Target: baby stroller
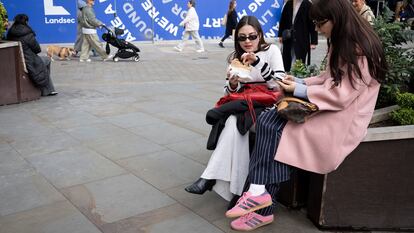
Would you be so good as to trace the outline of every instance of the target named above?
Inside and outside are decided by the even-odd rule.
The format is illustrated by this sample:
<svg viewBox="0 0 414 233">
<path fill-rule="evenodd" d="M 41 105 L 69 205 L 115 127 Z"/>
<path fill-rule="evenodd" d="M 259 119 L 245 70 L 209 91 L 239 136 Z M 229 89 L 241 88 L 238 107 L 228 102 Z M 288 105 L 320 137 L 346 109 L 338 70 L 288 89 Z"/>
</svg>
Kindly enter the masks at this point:
<svg viewBox="0 0 414 233">
<path fill-rule="evenodd" d="M 109 54 L 110 52 L 110 48 L 109 44 L 117 48 L 118 48 L 118 50 L 114 56 L 113 59 L 115 62 L 119 62 L 119 58 L 124 59 L 133 58 L 134 61 L 138 62 L 140 58 L 138 52 L 140 52 L 140 49 L 131 43 L 126 41 L 122 39 L 117 38 L 118 35 L 122 35 L 124 33 L 124 29 L 115 28 L 112 30 L 105 26 L 102 26 L 108 31 L 102 35 L 102 39 L 106 42 L 107 42 L 106 47 L 106 53 Z"/>
</svg>

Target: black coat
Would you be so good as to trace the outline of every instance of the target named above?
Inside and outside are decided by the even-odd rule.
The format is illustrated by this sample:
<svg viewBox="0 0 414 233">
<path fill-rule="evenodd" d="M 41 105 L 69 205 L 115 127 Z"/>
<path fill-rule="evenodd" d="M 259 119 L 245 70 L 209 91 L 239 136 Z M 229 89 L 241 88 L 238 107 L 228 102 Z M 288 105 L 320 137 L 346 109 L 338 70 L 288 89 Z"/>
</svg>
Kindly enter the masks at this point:
<svg viewBox="0 0 414 233">
<path fill-rule="evenodd" d="M 29 26 L 21 24 L 13 25 L 8 31 L 7 35 L 7 39 L 13 41 L 21 41 L 26 65 L 30 78 L 36 86 L 43 87 L 48 84 L 48 73 L 47 68 L 42 59 L 37 54 L 41 52 L 41 49 L 39 44 L 35 38 L 35 34 Z"/>
<path fill-rule="evenodd" d="M 303 1 L 297 13 L 293 26 L 294 32 L 293 34 L 294 40 L 289 42 L 283 42 L 283 47 L 282 54 L 284 65 L 285 71 L 290 71 L 291 65 L 291 49 L 293 45 L 294 47 L 295 54 L 297 59 L 301 59 L 305 64 L 307 54 L 310 53 L 310 44 L 316 45 L 318 42 L 318 36 L 313 23 L 309 16 L 309 12 L 312 4 L 309 0 L 303 0 Z M 293 0 L 286 1 L 286 3 L 282 11 L 281 20 L 280 18 L 278 37 L 282 37 L 282 32 L 287 29 L 292 29 L 293 5 Z"/>
<path fill-rule="evenodd" d="M 234 30 L 235 29 L 238 22 L 237 18 L 237 14 L 236 10 L 234 10 L 229 13 L 227 13 L 226 30 L 226 34 L 232 35 L 232 30 Z"/>
<path fill-rule="evenodd" d="M 250 113 L 248 103 L 244 100 L 235 100 L 226 103 L 216 108 L 211 109 L 207 112 L 206 117 L 206 122 L 213 126 L 209 136 L 207 143 L 207 150 L 213 150 L 215 149 L 220 135 L 225 126 L 225 122 L 230 115 L 235 115 L 237 119 L 236 125 L 238 130 L 240 134 L 245 135 L 249 130 L 254 123 Z M 256 118 L 260 115 L 260 113 L 267 107 L 262 104 L 255 101 L 253 101 L 253 106 Z"/>
</svg>

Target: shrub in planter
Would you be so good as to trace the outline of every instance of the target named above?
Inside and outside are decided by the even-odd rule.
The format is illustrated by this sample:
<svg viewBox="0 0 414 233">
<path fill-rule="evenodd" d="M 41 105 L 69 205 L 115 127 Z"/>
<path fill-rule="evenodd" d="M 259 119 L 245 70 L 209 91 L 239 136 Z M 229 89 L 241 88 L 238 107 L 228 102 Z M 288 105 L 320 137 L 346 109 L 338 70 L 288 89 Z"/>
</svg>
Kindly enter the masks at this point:
<svg viewBox="0 0 414 233">
<path fill-rule="evenodd" d="M 296 77 L 301 78 L 307 77 L 314 76 L 318 75 L 320 72 L 320 70 L 317 65 L 313 64 L 309 66 L 308 66 L 305 64 L 300 60 L 296 60 L 293 64 L 291 69 L 290 74 Z"/>
<path fill-rule="evenodd" d="M 400 107 L 400 109 L 393 111 L 390 115 L 391 119 L 396 122 L 400 125 L 414 125 L 414 94 L 410 93 L 403 93 L 401 94 L 397 94 L 396 98 L 397 102 L 397 103 Z"/>
<path fill-rule="evenodd" d="M 404 30 L 406 24 L 399 22 L 390 22 L 394 14 L 387 8 L 385 7 L 383 15 L 374 20 L 374 24 L 373 26 L 383 44 L 384 51 L 389 67 L 385 81 L 382 83 L 377 103 L 377 108 L 389 106 L 396 104 L 396 94 L 402 92 L 412 91 L 413 87 L 409 87 L 414 85 L 414 66 L 412 65 L 414 62 L 414 48 L 407 45 L 407 42 L 414 41 L 414 32 L 410 30 Z"/>
<path fill-rule="evenodd" d="M 0 2 L 0 40 L 3 39 L 4 33 L 5 33 L 8 21 L 7 11 L 6 10 L 3 5 L 4 4 Z"/>
</svg>

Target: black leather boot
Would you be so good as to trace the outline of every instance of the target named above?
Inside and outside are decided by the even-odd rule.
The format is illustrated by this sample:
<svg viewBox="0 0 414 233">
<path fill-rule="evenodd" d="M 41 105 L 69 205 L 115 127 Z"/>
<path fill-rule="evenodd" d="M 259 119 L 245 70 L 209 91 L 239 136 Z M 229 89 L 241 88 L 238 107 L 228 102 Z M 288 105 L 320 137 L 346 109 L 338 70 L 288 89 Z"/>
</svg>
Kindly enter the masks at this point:
<svg viewBox="0 0 414 233">
<path fill-rule="evenodd" d="M 204 194 L 207 190 L 211 191 L 216 182 L 216 180 L 209 180 L 201 178 L 200 177 L 197 181 L 190 185 L 185 188 L 186 191 L 190 193 L 197 194 Z"/>
</svg>

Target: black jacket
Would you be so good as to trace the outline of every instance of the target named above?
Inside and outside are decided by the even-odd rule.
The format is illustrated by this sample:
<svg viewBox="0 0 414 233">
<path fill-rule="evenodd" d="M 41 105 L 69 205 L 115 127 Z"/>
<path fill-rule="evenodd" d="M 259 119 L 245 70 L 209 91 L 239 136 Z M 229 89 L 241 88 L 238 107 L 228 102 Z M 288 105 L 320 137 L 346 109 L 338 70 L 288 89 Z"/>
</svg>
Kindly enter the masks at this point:
<svg viewBox="0 0 414 233">
<path fill-rule="evenodd" d="M 237 119 L 237 128 L 241 135 L 245 135 L 249 130 L 254 123 L 247 103 L 245 100 L 235 100 L 224 104 L 216 108 L 211 109 L 207 112 L 206 117 L 206 122 L 213 126 L 209 136 L 207 143 L 207 150 L 215 150 L 220 134 L 225 126 L 225 122 L 230 115 L 235 115 Z M 267 107 L 253 100 L 253 106 L 256 118 L 260 115 L 260 113 Z"/>
<path fill-rule="evenodd" d="M 13 25 L 8 31 L 7 35 L 7 39 L 13 41 L 21 41 L 26 65 L 29 75 L 30 79 L 33 81 L 36 86 L 42 87 L 48 85 L 48 74 L 46 66 L 41 58 L 37 54 L 41 52 L 41 49 L 39 44 L 35 38 L 35 34 L 31 28 L 26 25 L 19 24 L 17 25 Z"/>
<path fill-rule="evenodd" d="M 231 36 L 233 30 L 235 29 L 238 22 L 237 18 L 237 14 L 236 10 L 234 10 L 229 13 L 227 13 L 226 29 L 226 33 L 230 34 Z"/>
<path fill-rule="evenodd" d="M 294 47 L 295 54 L 297 59 L 301 59 L 305 64 L 307 54 L 310 53 L 310 44 L 316 45 L 318 42 L 318 36 L 313 23 L 309 16 L 310 9 L 313 4 L 308 0 L 303 0 L 303 1 L 297 13 L 294 23 L 293 27 L 294 31 L 293 35 L 294 39 L 292 42 L 283 42 L 283 49 L 282 54 L 285 70 L 286 71 L 290 71 L 291 65 L 291 49 L 293 45 Z M 282 32 L 287 29 L 292 29 L 293 5 L 293 0 L 286 1 L 286 3 L 282 11 L 281 20 L 280 18 L 278 37 L 282 37 Z"/>
</svg>

